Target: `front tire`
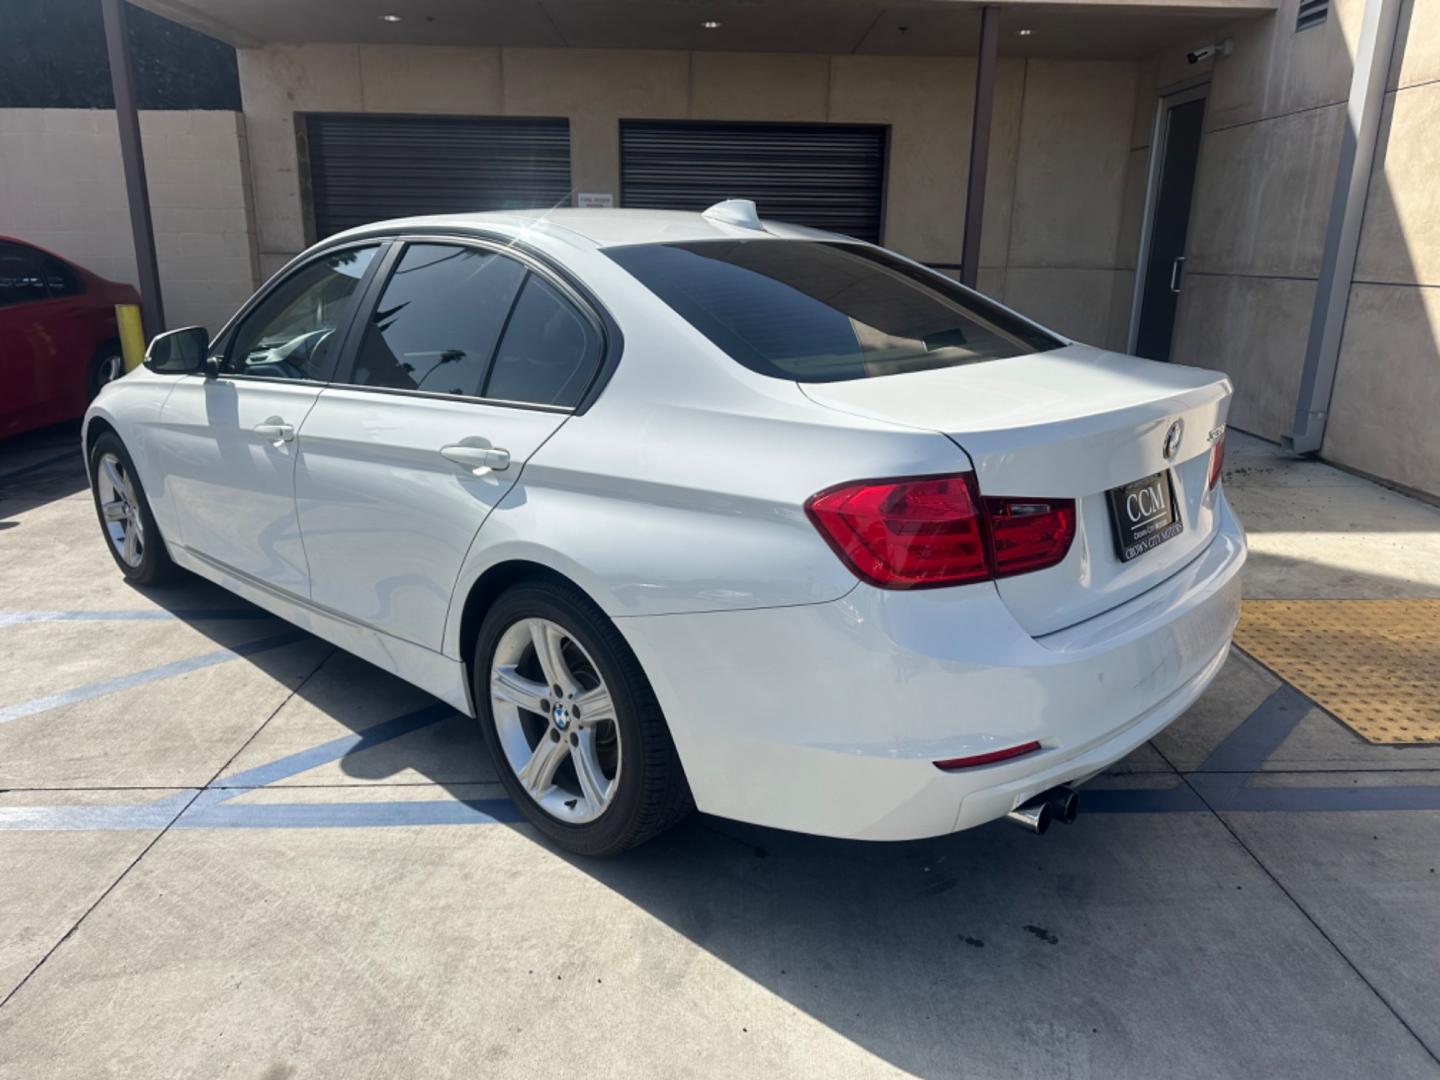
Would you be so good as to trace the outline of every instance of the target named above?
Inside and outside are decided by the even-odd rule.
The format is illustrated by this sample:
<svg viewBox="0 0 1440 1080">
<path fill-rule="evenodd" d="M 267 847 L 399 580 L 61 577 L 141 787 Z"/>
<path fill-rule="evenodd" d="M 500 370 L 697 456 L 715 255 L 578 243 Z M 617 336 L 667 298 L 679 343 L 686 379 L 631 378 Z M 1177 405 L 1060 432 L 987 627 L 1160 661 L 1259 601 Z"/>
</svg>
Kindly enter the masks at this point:
<svg viewBox="0 0 1440 1080">
<path fill-rule="evenodd" d="M 150 509 L 144 490 L 129 454 L 120 439 L 111 432 L 104 432 L 96 438 L 90 450 L 90 468 L 92 495 L 102 532 L 111 555 L 124 576 L 136 585 L 155 585 L 172 580 L 178 575 Z"/>
<path fill-rule="evenodd" d="M 666 722 L 641 667 L 614 625 L 578 590 L 556 582 L 534 581 L 512 586 L 495 601 L 484 619 L 476 644 L 473 694 L 484 737 L 502 784 L 533 826 L 558 845 L 582 856 L 612 856 L 647 840 L 685 817 L 693 803 Z"/>
</svg>

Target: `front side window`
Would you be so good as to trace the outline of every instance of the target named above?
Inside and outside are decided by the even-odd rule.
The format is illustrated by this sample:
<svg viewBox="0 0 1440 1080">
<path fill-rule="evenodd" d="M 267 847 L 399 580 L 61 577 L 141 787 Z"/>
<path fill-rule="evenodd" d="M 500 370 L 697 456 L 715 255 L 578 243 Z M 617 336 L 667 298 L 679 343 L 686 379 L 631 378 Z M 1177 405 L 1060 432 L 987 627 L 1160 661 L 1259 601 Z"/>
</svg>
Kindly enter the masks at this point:
<svg viewBox="0 0 1440 1080">
<path fill-rule="evenodd" d="M 333 252 L 303 266 L 273 290 L 242 320 L 232 337 L 222 370 L 231 374 L 323 381 L 330 377 L 352 298 L 378 248 L 362 247 Z"/>
<path fill-rule="evenodd" d="M 412 244 L 406 248 L 371 315 L 350 382 L 359 385 L 473 396 L 479 395 L 487 368 L 510 309 L 527 271 L 517 260 L 474 247 L 436 244 Z"/>
<path fill-rule="evenodd" d="M 527 278 L 511 314 L 484 389 L 486 398 L 555 406 L 576 406 L 599 364 L 601 340 L 593 325 L 547 281 L 532 272 Z"/>
<path fill-rule="evenodd" d="M 762 374 L 802 382 L 842 381 L 975 363 L 1059 348 L 1064 342 L 949 280 L 921 270 L 876 249 L 838 242 L 744 239 L 627 246 L 607 249 L 608 255 L 737 362 Z"/>
<path fill-rule="evenodd" d="M 21 245 L 0 242 L 0 306 L 7 306 L 46 299 L 48 294 L 33 251 Z"/>
</svg>

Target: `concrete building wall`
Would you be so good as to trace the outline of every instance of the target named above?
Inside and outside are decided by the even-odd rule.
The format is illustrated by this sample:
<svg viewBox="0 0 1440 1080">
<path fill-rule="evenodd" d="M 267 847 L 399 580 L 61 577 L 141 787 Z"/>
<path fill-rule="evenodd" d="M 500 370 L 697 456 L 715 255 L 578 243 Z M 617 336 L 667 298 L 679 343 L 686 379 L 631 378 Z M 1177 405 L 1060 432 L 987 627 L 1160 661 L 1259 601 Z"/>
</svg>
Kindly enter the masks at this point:
<svg viewBox="0 0 1440 1080">
<path fill-rule="evenodd" d="M 1184 82 L 1209 77 L 1210 89 L 1188 237 L 1184 285 L 1178 310 L 1173 358 L 1181 362 L 1221 368 L 1230 374 L 1237 390 L 1230 421 L 1239 428 L 1276 441 L 1291 428 L 1335 179 L 1363 0 L 1332 0 L 1329 18 L 1321 27 L 1295 32 L 1297 0 L 1285 0 L 1273 18 L 1235 23 L 1216 36 L 1234 40 L 1234 54 L 1208 62 L 1204 71 L 1182 71 L 1186 43 L 1150 61 L 1156 80 L 1150 102 L 1173 87 L 1163 81 L 1177 76 Z"/>
<path fill-rule="evenodd" d="M 294 118 L 298 111 L 564 116 L 570 120 L 573 187 L 578 190 L 619 193 L 619 120 L 626 117 L 884 123 L 891 127 L 885 241 L 892 247 L 927 262 L 959 264 L 975 72 L 975 58 L 795 55 L 664 51 L 308 45 L 240 50 L 239 67 L 250 152 L 261 268 L 267 275 L 306 246 Z M 1110 311 L 1134 267 L 1117 260 L 1137 64 L 1004 60 L 997 83 L 981 262 L 981 288 L 1082 340 L 1117 346 Z"/>
<path fill-rule="evenodd" d="M 243 119 L 238 113 L 219 111 L 142 111 L 141 126 L 167 320 L 172 327 L 196 323 L 215 330 L 253 290 L 257 271 L 247 189 L 249 173 Z M 31 240 L 108 278 L 135 284 L 137 279 L 115 114 L 110 110 L 66 109 L 0 109 L 0 232 Z"/>
<path fill-rule="evenodd" d="M 1400 54 L 1391 70 L 1347 313 L 1323 455 L 1340 463 L 1436 496 L 1440 491 L 1440 347 L 1440 175 L 1440 5 L 1433 0 L 1410 0 L 1400 22 Z"/>
<path fill-rule="evenodd" d="M 1364 0 L 1333 0 L 1324 26 L 1295 32 L 1296 0 L 1285 0 L 1273 18 L 1235 23 L 1206 41 L 1180 42 L 1142 62 L 1121 245 L 1138 244 L 1155 110 L 1160 96 L 1208 80 L 1210 90 L 1189 231 L 1185 281 L 1177 316 L 1173 359 L 1227 370 L 1237 389 L 1230 420 L 1237 427 L 1276 441 L 1291 431 L 1331 205 Z M 1408 0 L 1390 80 L 1322 456 L 1430 494 L 1440 494 L 1440 430 L 1431 420 L 1440 408 L 1440 225 L 1440 142 L 1440 3 Z M 1186 50 L 1227 36 L 1234 40 L 1234 55 L 1192 66 L 1183 62 Z"/>
</svg>

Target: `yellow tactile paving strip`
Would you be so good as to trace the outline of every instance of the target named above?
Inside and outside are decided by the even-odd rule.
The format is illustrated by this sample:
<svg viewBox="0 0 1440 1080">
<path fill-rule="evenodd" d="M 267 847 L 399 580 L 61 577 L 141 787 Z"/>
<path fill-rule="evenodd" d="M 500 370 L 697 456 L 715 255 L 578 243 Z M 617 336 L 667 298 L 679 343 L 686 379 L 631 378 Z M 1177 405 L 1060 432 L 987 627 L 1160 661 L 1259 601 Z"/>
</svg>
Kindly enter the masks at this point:
<svg viewBox="0 0 1440 1080">
<path fill-rule="evenodd" d="M 1440 743 L 1440 599 L 1316 600 L 1245 600 L 1235 643 L 1367 740 L 1383 744 Z"/>
</svg>

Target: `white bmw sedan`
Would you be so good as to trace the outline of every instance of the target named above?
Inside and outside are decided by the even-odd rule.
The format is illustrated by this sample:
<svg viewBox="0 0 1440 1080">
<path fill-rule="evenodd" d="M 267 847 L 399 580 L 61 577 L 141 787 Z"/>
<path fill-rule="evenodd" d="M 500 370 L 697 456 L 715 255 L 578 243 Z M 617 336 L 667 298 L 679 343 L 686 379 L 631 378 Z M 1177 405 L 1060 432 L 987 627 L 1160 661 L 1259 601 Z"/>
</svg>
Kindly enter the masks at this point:
<svg viewBox="0 0 1440 1080">
<path fill-rule="evenodd" d="M 1238 615 L 1245 539 L 1219 484 L 1230 386 L 1224 375 L 1080 346 L 908 259 L 843 237 L 756 219 L 751 203 L 728 202 L 704 213 L 569 210 L 432 217 L 379 223 L 329 238 L 285 266 L 212 340 L 198 327 L 157 336 L 141 369 L 104 387 L 82 430 L 101 530 L 123 575 L 146 586 L 185 568 L 475 715 L 506 788 L 538 830 L 574 852 L 611 855 L 652 836 L 690 810 L 828 836 L 883 840 L 934 836 L 1008 816 L 1034 830 L 1075 815 L 1075 786 L 1157 734 L 1195 700 L 1223 664 Z"/>
</svg>

